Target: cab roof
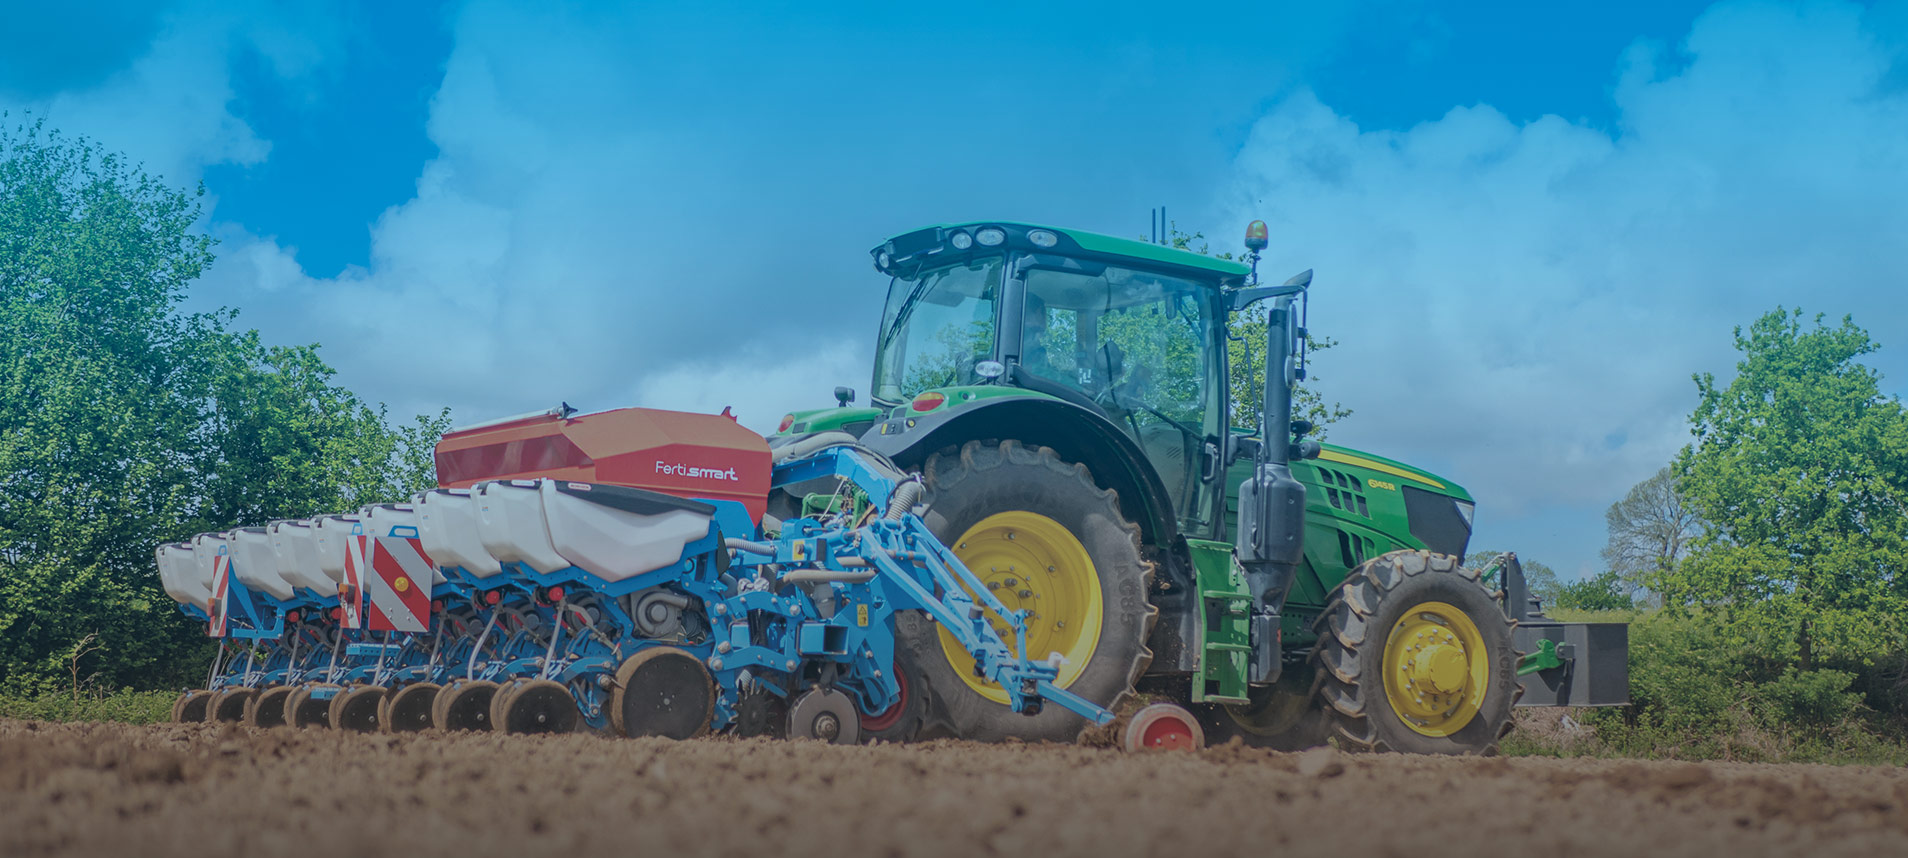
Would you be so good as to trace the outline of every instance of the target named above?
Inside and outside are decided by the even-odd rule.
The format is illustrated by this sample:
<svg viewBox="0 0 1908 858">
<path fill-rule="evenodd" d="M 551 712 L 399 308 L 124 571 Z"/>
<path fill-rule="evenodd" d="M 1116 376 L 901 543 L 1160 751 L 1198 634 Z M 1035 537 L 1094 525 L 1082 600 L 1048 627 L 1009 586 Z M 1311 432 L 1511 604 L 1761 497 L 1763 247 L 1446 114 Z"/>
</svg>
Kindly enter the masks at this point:
<svg viewBox="0 0 1908 858">
<path fill-rule="evenodd" d="M 1135 239 L 1114 236 L 1081 230 L 1011 221 L 974 221 L 931 225 L 893 236 L 872 252 L 877 253 L 907 239 L 933 230 L 946 237 L 958 231 L 972 232 L 989 226 L 1001 228 L 1009 234 L 1008 246 L 1029 250 L 1025 240 L 1026 232 L 1037 229 L 1049 230 L 1062 238 L 1060 245 L 1053 249 L 1062 251 L 1079 250 L 1089 254 L 1120 257 L 1212 272 L 1221 275 L 1229 286 L 1236 286 L 1251 270 L 1243 263 Z"/>
</svg>

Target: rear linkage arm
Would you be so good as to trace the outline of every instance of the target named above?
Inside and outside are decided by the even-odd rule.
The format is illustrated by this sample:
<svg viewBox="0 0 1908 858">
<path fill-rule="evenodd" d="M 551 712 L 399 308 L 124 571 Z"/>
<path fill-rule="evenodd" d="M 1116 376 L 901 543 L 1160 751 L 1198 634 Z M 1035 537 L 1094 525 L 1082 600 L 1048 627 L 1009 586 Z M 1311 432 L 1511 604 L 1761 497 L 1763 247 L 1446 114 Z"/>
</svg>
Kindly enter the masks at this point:
<svg viewBox="0 0 1908 858">
<path fill-rule="evenodd" d="M 865 493 L 874 506 L 888 513 L 856 529 L 826 528 L 804 518 L 787 522 L 776 543 L 739 546 L 744 564 L 802 564 L 806 569 L 840 573 L 842 582 L 855 587 L 868 586 L 886 599 L 888 611 L 919 609 L 942 626 L 975 658 L 977 675 L 998 683 L 1007 693 L 1012 710 L 1037 715 L 1045 702 L 1053 702 L 1099 726 L 1113 721 L 1113 712 L 1053 684 L 1062 663 L 1057 654 L 1037 662 L 1025 653 L 1026 612 L 1009 610 L 929 529 L 911 509 L 920 492 L 918 477 L 902 474 L 849 446 L 837 446 L 775 467 L 772 484 L 787 485 L 830 476 L 846 479 Z M 984 616 L 990 610 L 1013 629 L 1017 645 L 1011 648 Z"/>
</svg>

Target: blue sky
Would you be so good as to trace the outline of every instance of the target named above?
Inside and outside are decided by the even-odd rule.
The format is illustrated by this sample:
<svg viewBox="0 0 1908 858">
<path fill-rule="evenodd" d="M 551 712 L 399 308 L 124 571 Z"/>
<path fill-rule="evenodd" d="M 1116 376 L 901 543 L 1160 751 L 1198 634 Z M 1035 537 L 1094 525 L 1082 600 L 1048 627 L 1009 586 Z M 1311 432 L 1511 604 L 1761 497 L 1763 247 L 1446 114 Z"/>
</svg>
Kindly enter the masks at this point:
<svg viewBox="0 0 1908 858">
<path fill-rule="evenodd" d="M 0 107 L 125 151 L 180 186 L 203 181 L 221 262 L 193 291 L 193 307 L 235 306 L 273 342 L 321 342 L 344 383 L 404 414 L 449 406 L 465 421 L 568 402 L 590 409 L 636 404 L 714 410 L 730 404 L 759 429 L 793 407 L 826 404 L 836 383 L 865 388 L 881 283 L 865 254 L 881 237 L 933 221 L 1005 217 L 1142 236 L 1150 206 L 1227 247 L 1253 217 L 1272 223 L 1271 272 L 1316 268 L 1313 327 L 1341 342 L 1316 364 L 1326 394 L 1357 411 L 1332 439 L 1437 469 L 1480 496 L 1478 545 L 1513 548 L 1573 573 L 1595 568 L 1604 508 L 1686 442 L 1693 372 L 1730 370 L 1730 329 L 1781 303 L 1858 319 L 1886 346 L 1873 360 L 1895 387 L 1908 375 L 1908 326 L 1900 316 L 1908 190 L 1908 2 L 1159 4 L 243 4 L 7 4 L 0 36 Z"/>
</svg>

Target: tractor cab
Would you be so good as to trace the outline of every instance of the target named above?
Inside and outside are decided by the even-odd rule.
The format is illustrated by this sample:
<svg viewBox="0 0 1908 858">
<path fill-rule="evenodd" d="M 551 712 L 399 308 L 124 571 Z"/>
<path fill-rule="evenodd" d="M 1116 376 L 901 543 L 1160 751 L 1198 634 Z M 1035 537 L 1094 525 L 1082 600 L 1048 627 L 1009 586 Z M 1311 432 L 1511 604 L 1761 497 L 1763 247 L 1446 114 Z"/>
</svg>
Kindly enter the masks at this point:
<svg viewBox="0 0 1908 858">
<path fill-rule="evenodd" d="M 1224 365 L 1224 288 L 1242 283 L 1248 269 L 1237 263 L 1133 240 L 1025 225 L 988 223 L 932 227 L 898 236 L 874 251 L 877 268 L 892 276 L 878 342 L 872 397 L 876 408 L 933 412 L 977 399 L 1017 394 L 1054 398 L 1106 419 L 1135 443 L 1158 477 L 1174 514 L 1197 530 L 1211 522 L 1225 492 L 1213 463 L 1227 422 Z"/>
</svg>

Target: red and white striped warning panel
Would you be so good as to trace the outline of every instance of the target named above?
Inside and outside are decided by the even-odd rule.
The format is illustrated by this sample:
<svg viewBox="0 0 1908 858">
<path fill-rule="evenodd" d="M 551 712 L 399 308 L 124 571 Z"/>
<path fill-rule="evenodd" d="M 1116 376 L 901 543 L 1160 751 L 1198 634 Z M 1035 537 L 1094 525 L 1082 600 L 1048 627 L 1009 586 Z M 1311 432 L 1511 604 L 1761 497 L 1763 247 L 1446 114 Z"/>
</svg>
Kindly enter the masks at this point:
<svg viewBox="0 0 1908 858">
<path fill-rule="evenodd" d="M 370 537 L 360 534 L 350 536 L 346 543 L 344 579 L 339 585 L 340 626 L 346 629 L 358 629 L 363 627 L 362 603 L 364 590 L 363 586 L 366 543 Z"/>
<path fill-rule="evenodd" d="M 422 632 L 427 630 L 430 622 L 432 563 L 423 550 L 421 540 L 416 538 L 378 537 L 371 540 L 369 567 L 372 574 L 365 576 L 366 594 L 369 598 L 369 629 L 377 631 Z"/>
<path fill-rule="evenodd" d="M 208 625 L 208 635 L 214 637 L 224 637 L 226 633 L 229 613 L 229 599 L 230 557 L 222 553 L 214 558 L 214 573 Z"/>
</svg>

